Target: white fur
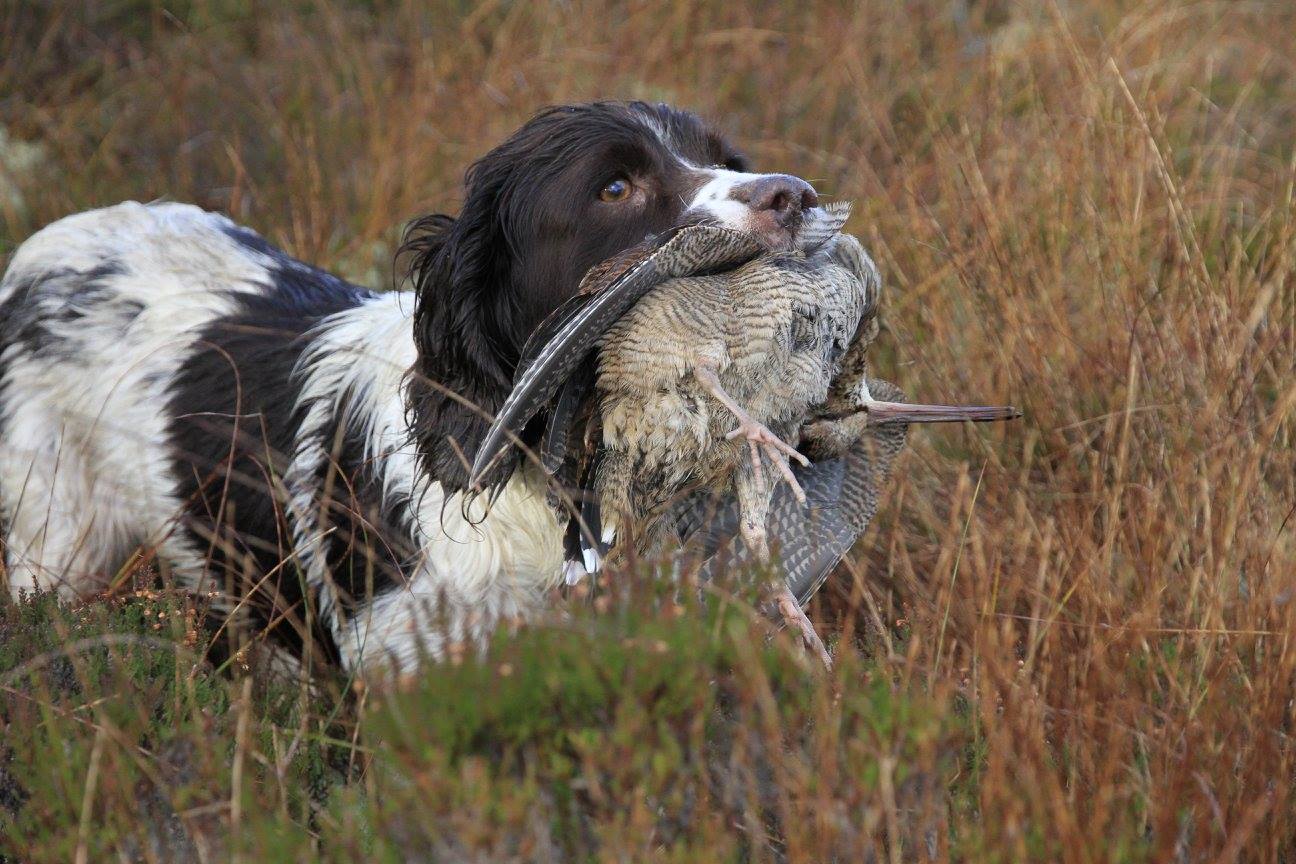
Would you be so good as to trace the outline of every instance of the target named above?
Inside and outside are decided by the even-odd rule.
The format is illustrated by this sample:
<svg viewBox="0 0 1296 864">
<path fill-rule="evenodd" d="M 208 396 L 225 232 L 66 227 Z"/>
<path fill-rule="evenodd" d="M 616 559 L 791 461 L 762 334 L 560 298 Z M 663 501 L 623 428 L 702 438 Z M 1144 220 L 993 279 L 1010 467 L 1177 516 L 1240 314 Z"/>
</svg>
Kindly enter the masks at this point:
<svg viewBox="0 0 1296 864">
<path fill-rule="evenodd" d="M 711 177 L 699 188 L 689 206 L 689 212 L 707 214 L 718 225 L 741 231 L 748 230 L 752 214 L 750 206 L 731 197 L 736 188 L 747 183 L 760 179 L 763 175 L 711 167 L 703 172 Z"/>
<path fill-rule="evenodd" d="M 413 500 L 422 556 L 406 587 L 376 599 L 362 620 L 346 621 L 325 595 L 320 606 L 348 665 L 365 666 L 381 655 L 404 665 L 422 650 L 439 653 L 446 639 L 474 637 L 502 617 L 524 616 L 539 605 L 543 592 L 559 583 L 562 572 L 562 523 L 545 500 L 543 479 L 526 470 L 516 473 L 485 516 L 482 501 L 474 502 L 467 520 L 458 495 L 447 502 L 439 484 L 423 483 L 406 427 L 402 391 L 405 372 L 415 361 L 410 319 L 414 300 L 411 294 L 391 293 L 329 319 L 319 328 L 298 372 L 304 377 L 303 398 L 313 405 L 303 430 L 302 440 L 317 440 L 310 433 L 334 414 L 348 412 L 365 430 L 366 456 L 380 467 L 384 494 L 393 500 Z M 299 448 L 286 477 L 297 522 L 298 545 L 312 583 L 328 584 L 314 510 L 313 476 L 326 455 L 317 443 Z M 445 615 L 449 633 L 432 622 L 437 615 Z"/>
<path fill-rule="evenodd" d="M 229 221 L 193 207 L 177 205 L 144 206 L 131 202 L 65 218 L 34 235 L 16 251 L 0 288 L 0 303 L 30 275 L 64 269 L 89 270 L 109 259 L 120 262 L 130 272 L 103 280 L 124 299 L 142 304 L 143 310 L 125 331 L 93 316 L 106 310 L 87 310 L 88 317 L 67 325 L 60 336 L 77 344 L 80 363 L 71 368 L 62 359 L 42 359 L 7 345 L 9 402 L 23 405 L 6 418 L 0 455 L 0 503 L 8 533 L 11 590 L 54 588 L 67 595 L 85 594 L 102 587 L 102 580 L 136 544 L 164 544 L 175 565 L 192 569 L 202 557 L 173 535 L 171 523 L 180 506 L 172 493 L 162 406 L 173 375 L 190 347 L 192 333 L 230 307 L 223 290 L 255 290 L 266 269 L 218 229 Z M 60 326 L 55 319 L 48 327 L 58 334 Z"/>
</svg>

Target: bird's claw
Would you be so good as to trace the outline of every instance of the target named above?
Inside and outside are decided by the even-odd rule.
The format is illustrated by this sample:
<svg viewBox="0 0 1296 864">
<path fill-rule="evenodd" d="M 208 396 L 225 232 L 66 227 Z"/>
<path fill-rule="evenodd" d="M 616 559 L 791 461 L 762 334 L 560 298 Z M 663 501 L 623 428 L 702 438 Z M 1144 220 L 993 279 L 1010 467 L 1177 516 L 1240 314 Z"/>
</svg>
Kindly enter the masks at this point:
<svg viewBox="0 0 1296 864">
<path fill-rule="evenodd" d="M 776 601 L 778 609 L 787 627 L 795 629 L 799 633 L 806 648 L 817 656 L 829 671 L 832 667 L 832 660 L 824 644 L 790 589 L 784 588 L 779 593 Z"/>
<path fill-rule="evenodd" d="M 789 458 L 794 459 L 804 466 L 809 466 L 810 462 L 805 456 L 776 435 L 763 424 L 749 417 L 740 417 L 738 426 L 726 435 L 726 441 L 743 436 L 748 442 L 757 488 L 764 489 L 764 478 L 760 455 L 762 450 L 776 467 L 793 492 L 798 502 L 805 505 L 807 499 L 804 490 L 796 478 L 789 464 Z"/>
</svg>

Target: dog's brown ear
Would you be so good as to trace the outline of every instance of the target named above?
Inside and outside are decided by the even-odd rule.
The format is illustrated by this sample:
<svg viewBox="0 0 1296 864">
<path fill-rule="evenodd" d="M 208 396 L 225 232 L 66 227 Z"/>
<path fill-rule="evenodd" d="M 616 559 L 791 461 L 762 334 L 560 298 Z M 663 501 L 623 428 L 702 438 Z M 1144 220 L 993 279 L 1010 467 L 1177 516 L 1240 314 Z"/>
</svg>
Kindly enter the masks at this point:
<svg viewBox="0 0 1296 864">
<path fill-rule="evenodd" d="M 494 412 L 506 397 L 513 370 L 503 332 L 509 328 L 505 305 L 508 255 L 495 214 L 498 205 L 496 185 L 478 169 L 468 174 L 468 195 L 459 218 L 439 214 L 421 218 L 409 226 L 397 259 L 407 267 L 408 280 L 416 295 L 412 329 L 418 358 L 407 383 L 409 421 L 417 446 L 422 470 L 451 490 L 466 488 L 468 469 L 464 454 L 474 454 Z"/>
</svg>

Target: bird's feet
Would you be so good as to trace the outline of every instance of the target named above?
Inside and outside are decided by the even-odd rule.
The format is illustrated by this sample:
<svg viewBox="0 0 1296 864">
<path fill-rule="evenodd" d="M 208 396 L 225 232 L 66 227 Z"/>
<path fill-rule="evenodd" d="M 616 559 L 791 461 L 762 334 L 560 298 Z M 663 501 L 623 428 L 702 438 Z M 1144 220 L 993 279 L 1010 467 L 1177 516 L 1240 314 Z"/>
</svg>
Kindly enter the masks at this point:
<svg viewBox="0 0 1296 864">
<path fill-rule="evenodd" d="M 832 660 L 824 644 L 790 589 L 785 587 L 777 595 L 776 604 L 786 626 L 799 632 L 806 649 L 815 654 L 828 670 L 832 669 Z"/>
<path fill-rule="evenodd" d="M 731 409 L 738 420 L 738 426 L 726 435 L 727 441 L 741 437 L 747 440 L 757 488 L 764 489 L 764 480 L 761 456 L 762 452 L 773 463 L 800 503 L 806 503 L 805 493 L 790 467 L 789 458 L 794 459 L 804 466 L 809 466 L 810 462 L 806 457 L 776 435 L 763 424 L 755 420 L 743 411 Z"/>
<path fill-rule="evenodd" d="M 764 479 L 760 453 L 764 452 L 788 483 L 797 499 L 803 505 L 806 501 L 805 493 L 792 471 L 788 459 L 793 458 L 805 466 L 811 465 L 807 458 L 776 435 L 763 424 L 751 417 L 723 388 L 718 375 L 714 358 L 704 356 L 696 359 L 694 375 L 704 388 L 735 416 L 739 425 L 725 436 L 728 441 L 743 436 L 748 442 L 753 468 L 753 475 L 758 489 L 764 491 Z"/>
</svg>

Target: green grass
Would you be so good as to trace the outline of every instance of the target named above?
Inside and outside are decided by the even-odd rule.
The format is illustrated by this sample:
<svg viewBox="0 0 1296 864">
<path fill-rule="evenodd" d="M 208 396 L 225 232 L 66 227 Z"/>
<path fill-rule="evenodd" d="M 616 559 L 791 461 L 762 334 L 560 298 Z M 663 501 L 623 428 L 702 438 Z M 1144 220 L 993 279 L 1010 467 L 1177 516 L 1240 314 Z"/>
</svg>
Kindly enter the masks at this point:
<svg viewBox="0 0 1296 864">
<path fill-rule="evenodd" d="M 848 648 L 830 677 L 782 639 L 774 641 L 747 605 L 732 599 L 679 605 L 656 585 L 627 586 L 614 603 L 578 604 L 563 622 L 498 633 L 487 653 L 443 662 L 384 691 L 346 690 L 327 680 L 308 691 L 264 668 L 231 678 L 200 660 L 207 634 L 192 630 L 200 615 L 185 598 L 162 593 L 70 608 L 45 595 L 5 607 L 0 625 L 0 716 L 5 724 L 5 769 L 0 775 L 0 847 L 15 861 L 103 860 L 242 855 L 247 860 L 550 860 L 596 859 L 745 860 L 796 851 L 818 858 L 830 850 L 854 861 L 874 847 L 876 830 L 898 830 L 899 848 L 936 841 L 945 818 L 940 800 L 948 783 L 960 786 L 971 718 L 910 680 Z"/>
</svg>

